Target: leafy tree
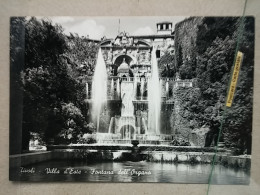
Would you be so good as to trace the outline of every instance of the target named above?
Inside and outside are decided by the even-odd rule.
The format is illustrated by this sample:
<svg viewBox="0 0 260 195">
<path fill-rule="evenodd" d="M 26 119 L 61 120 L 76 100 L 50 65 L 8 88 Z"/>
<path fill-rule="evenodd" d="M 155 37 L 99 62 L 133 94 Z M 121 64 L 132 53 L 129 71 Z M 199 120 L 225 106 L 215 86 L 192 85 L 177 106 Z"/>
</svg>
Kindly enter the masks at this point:
<svg viewBox="0 0 260 195">
<path fill-rule="evenodd" d="M 70 36 L 67 36 L 68 49 L 66 53 L 64 55 L 66 58 L 68 63 L 73 70 L 78 81 L 84 81 L 86 78 L 86 76 L 91 76 L 93 75 L 96 61 L 96 57 L 98 49 L 98 45 L 94 42 L 84 37 L 80 37 L 76 34 L 70 34 Z"/>
<path fill-rule="evenodd" d="M 62 130 L 59 132 L 58 133 L 58 138 L 59 142 L 60 140 L 61 136 L 64 140 L 64 141 L 75 142 L 83 134 L 84 130 L 84 121 L 85 121 L 80 109 L 76 107 L 73 103 L 64 103 L 63 105 L 62 103 L 61 115 L 63 118 L 61 125 L 62 126 Z"/>
<path fill-rule="evenodd" d="M 174 77 L 176 72 L 175 63 L 175 59 L 174 54 L 172 54 L 168 51 L 166 51 L 164 55 L 159 59 L 158 64 L 159 69 L 161 77 Z"/>
<path fill-rule="evenodd" d="M 225 103 L 225 99 L 234 58 L 236 45 L 238 36 L 238 30 L 241 18 L 203 18 L 195 23 L 195 19 L 190 19 L 192 24 L 196 29 L 197 35 L 191 32 L 190 36 L 195 37 L 196 45 L 188 51 L 195 51 L 196 57 L 186 52 L 186 45 L 177 43 L 175 44 L 183 49 L 177 54 L 181 54 L 184 59 L 188 56 L 192 56 L 193 60 L 189 61 L 193 63 L 196 59 L 196 68 L 194 69 L 194 64 L 188 65 L 182 60 L 183 65 L 177 67 L 181 75 L 183 71 L 182 78 L 187 78 L 187 71 L 196 71 L 189 76 L 196 75 L 197 84 L 200 89 L 201 93 L 197 103 L 192 106 L 187 100 L 189 106 L 184 107 L 194 115 L 187 118 L 195 121 L 201 126 L 205 125 L 210 127 L 206 142 L 206 147 L 216 143 L 218 133 L 223 112 L 223 107 Z M 246 17 L 244 25 L 245 30 L 242 38 L 239 50 L 244 53 L 244 58 L 242 67 L 240 73 L 240 80 L 237 88 L 235 100 L 231 109 L 227 111 L 227 117 L 224 124 L 223 135 L 221 135 L 221 139 L 227 147 L 235 147 L 238 154 L 251 152 L 252 111 L 253 78 L 254 40 L 254 19 L 251 17 Z M 180 56 L 177 58 L 180 60 Z M 186 23 L 185 25 L 190 25 Z M 180 37 L 176 39 L 181 39 Z"/>
<path fill-rule="evenodd" d="M 228 110 L 227 115 L 226 123 L 225 123 L 223 136 L 225 141 L 225 144 L 229 147 L 234 147 L 236 151 L 235 152 L 239 154 L 244 153 L 251 154 L 252 132 L 252 127 L 253 105 L 253 89 L 254 67 L 254 17 L 247 17 L 244 23 L 244 27 L 245 31 L 241 39 L 239 50 L 244 53 L 244 57 L 239 76 L 239 80 L 236 91 L 235 98 L 233 102 L 232 107 Z M 234 35 L 234 38 L 238 36 L 237 31 Z"/>
<path fill-rule="evenodd" d="M 63 29 L 58 25 L 53 25 L 51 21 L 39 20 L 32 18 L 25 23 L 25 67 L 21 74 L 24 92 L 24 100 L 23 131 L 44 132 L 45 140 L 46 141 L 56 136 L 64 127 L 64 123 L 67 119 L 66 114 L 64 116 L 63 107 L 64 104 L 73 104 L 75 109 L 85 108 L 84 103 L 84 88 L 74 76 L 76 74 L 67 62 L 64 54 L 68 51 L 67 38 L 63 33 Z M 84 123 L 76 123 L 77 128 L 84 128 Z"/>
</svg>

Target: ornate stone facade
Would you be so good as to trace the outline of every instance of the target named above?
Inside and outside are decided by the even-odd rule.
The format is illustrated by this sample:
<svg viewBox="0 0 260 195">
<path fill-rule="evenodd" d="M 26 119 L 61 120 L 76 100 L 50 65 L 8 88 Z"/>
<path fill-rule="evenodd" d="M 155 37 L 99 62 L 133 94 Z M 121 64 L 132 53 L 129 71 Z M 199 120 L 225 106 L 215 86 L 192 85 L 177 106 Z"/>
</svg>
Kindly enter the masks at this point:
<svg viewBox="0 0 260 195">
<path fill-rule="evenodd" d="M 116 134 L 123 139 L 134 139 L 141 136 L 142 140 L 148 133 L 148 82 L 151 75 L 151 68 L 152 64 L 151 53 L 154 48 L 157 52 L 157 60 L 162 56 L 165 51 L 174 51 L 173 42 L 174 44 L 174 37 L 169 29 L 162 27 L 162 29 L 158 29 L 158 32 L 166 30 L 164 33 L 158 33 L 157 35 L 137 36 L 132 36 L 125 32 L 120 33 L 115 39 L 103 39 L 101 45 L 102 53 L 105 61 L 108 74 L 108 100 L 113 101 L 120 102 L 120 105 L 115 112 L 108 112 L 111 113 L 120 113 L 120 115 L 111 115 L 110 117 L 111 121 L 106 123 L 110 133 Z M 161 93 L 161 122 L 161 135 L 154 135 L 153 139 L 157 139 L 156 136 L 170 135 L 179 134 L 177 126 L 181 126 L 180 121 L 179 107 L 180 105 L 174 94 L 175 89 L 181 87 L 183 88 L 192 87 L 192 81 L 184 81 L 174 78 L 160 78 Z M 170 23 L 168 23 L 168 28 L 170 27 Z"/>
</svg>

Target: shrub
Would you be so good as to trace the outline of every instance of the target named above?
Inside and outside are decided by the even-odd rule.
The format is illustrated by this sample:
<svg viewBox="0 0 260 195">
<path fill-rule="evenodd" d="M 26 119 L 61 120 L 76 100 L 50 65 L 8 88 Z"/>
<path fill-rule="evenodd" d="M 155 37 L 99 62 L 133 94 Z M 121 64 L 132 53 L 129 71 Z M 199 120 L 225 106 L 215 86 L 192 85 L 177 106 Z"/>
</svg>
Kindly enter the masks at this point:
<svg viewBox="0 0 260 195">
<path fill-rule="evenodd" d="M 175 146 L 191 146 L 190 142 L 186 141 L 182 139 L 173 139 L 171 143 L 170 141 L 170 145 Z"/>
<path fill-rule="evenodd" d="M 80 138 L 78 141 L 78 144 L 92 144 L 97 143 L 96 139 L 92 137 L 82 138 L 84 137 Z"/>
</svg>

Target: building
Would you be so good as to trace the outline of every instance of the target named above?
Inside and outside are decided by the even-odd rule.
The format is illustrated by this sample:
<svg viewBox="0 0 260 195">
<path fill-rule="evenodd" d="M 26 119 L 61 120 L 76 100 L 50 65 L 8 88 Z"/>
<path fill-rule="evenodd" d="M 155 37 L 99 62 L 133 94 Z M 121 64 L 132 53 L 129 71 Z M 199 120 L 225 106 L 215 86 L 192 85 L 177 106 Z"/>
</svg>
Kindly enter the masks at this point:
<svg viewBox="0 0 260 195">
<path fill-rule="evenodd" d="M 174 131 L 170 124 L 162 124 L 159 128 L 160 134 L 156 133 L 159 130 L 153 130 L 149 127 L 148 110 L 148 81 L 151 76 L 152 66 L 152 50 L 156 49 L 156 58 L 159 59 L 167 50 L 173 54 L 174 54 L 174 36 L 171 22 L 162 22 L 157 24 L 157 34 L 151 35 L 134 36 L 124 32 L 120 33 L 115 39 L 103 39 L 100 44 L 108 75 L 107 88 L 107 95 L 108 103 L 102 115 L 103 119 L 99 121 L 105 121 L 103 125 L 101 124 L 100 132 L 105 133 L 111 133 L 117 135 L 119 139 L 147 139 L 147 137 L 154 139 L 161 139 L 161 135 L 172 135 Z M 173 78 L 160 78 L 159 80 L 161 88 L 161 112 L 171 112 L 174 110 L 173 93 L 173 88 L 180 85 L 186 87 L 192 87 L 192 81 L 178 81 Z M 87 89 L 91 89 L 91 79 L 87 85 Z"/>
</svg>

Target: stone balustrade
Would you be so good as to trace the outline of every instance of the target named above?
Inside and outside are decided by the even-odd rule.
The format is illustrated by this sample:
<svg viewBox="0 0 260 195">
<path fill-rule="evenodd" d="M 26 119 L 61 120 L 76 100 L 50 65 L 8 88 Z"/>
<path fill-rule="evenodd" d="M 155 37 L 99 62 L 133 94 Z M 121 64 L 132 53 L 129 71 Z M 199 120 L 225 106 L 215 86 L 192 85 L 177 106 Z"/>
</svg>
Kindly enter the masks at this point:
<svg viewBox="0 0 260 195">
<path fill-rule="evenodd" d="M 107 99 L 110 100 L 119 100 L 121 99 L 120 95 L 121 91 L 121 83 L 124 82 L 131 82 L 136 84 L 135 89 L 136 90 L 138 90 L 138 87 L 142 87 L 142 93 L 147 93 L 145 94 L 136 94 L 134 98 L 135 101 L 139 100 L 140 101 L 147 101 L 148 99 L 147 95 L 148 89 L 148 79 L 150 78 L 140 77 L 122 77 L 112 76 L 114 77 L 109 77 L 107 83 L 107 93 L 108 91 Z M 176 80 L 172 78 L 161 77 L 160 80 L 161 86 L 162 102 L 165 102 L 172 97 L 172 90 L 180 87 L 189 88 L 194 87 L 193 84 L 193 80 Z M 86 98 L 91 100 L 91 96 L 92 82 L 90 78 L 87 79 L 89 79 L 86 84 L 86 89 L 87 93 Z"/>
</svg>

